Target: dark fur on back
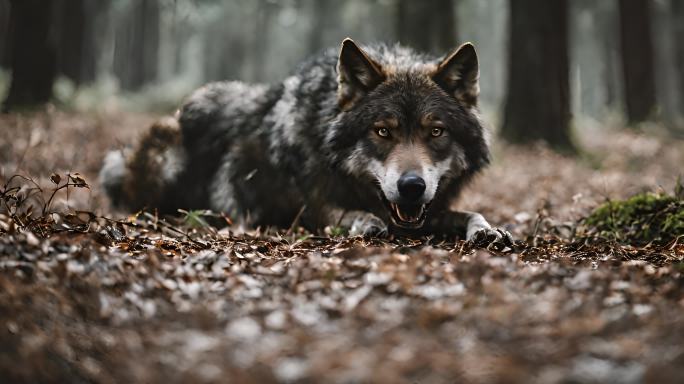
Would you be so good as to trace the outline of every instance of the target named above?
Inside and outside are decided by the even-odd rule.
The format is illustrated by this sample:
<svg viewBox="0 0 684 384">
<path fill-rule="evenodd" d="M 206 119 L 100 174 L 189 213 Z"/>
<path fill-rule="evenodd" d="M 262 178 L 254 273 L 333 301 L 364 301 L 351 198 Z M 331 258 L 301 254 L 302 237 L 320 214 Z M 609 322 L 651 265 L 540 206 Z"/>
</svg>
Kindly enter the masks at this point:
<svg viewBox="0 0 684 384">
<path fill-rule="evenodd" d="M 433 215 L 445 210 L 467 182 L 490 161 L 485 131 L 479 121 L 474 103 L 464 103 L 433 80 L 435 72 L 444 58 L 425 56 L 401 46 L 372 45 L 363 48 L 369 57 L 383 69 L 383 81 L 373 88 L 355 97 L 348 108 L 340 103 L 340 75 L 337 70 L 339 50 L 330 50 L 305 62 L 290 76 L 281 83 L 272 85 L 250 85 L 239 82 L 222 82 L 209 84 L 194 92 L 181 107 L 177 116 L 178 137 L 169 134 L 173 129 L 154 128 L 127 160 L 121 183 L 123 191 L 113 197 L 130 209 L 155 207 L 173 214 L 177 208 L 191 209 L 208 208 L 239 216 L 249 216 L 255 224 L 288 227 L 304 206 L 301 224 L 313 229 L 330 223 L 331 209 L 369 212 L 387 222 L 388 215 L 378 183 L 364 167 L 384 162 L 392 149 L 368 132 L 379 119 L 392 118 L 397 121 L 396 135 L 403 137 L 416 136 L 422 118 L 429 115 L 439 119 L 445 126 L 445 138 L 426 142 L 424 151 L 434 163 L 448 161 L 449 169 L 441 179 L 429 212 Z M 102 177 L 109 190 L 116 194 L 116 183 L 108 178 L 112 172 L 106 164 Z M 166 164 L 173 164 L 177 168 L 164 170 Z"/>
</svg>

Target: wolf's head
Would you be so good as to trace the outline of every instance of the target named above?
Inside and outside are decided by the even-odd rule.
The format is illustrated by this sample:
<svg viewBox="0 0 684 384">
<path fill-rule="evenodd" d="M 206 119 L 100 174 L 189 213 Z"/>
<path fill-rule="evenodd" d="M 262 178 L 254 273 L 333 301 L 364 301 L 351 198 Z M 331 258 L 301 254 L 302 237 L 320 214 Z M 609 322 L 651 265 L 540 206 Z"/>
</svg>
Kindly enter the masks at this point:
<svg viewBox="0 0 684 384">
<path fill-rule="evenodd" d="M 419 55 L 403 47 L 369 47 L 364 50 L 347 38 L 342 44 L 337 66 L 338 80 L 338 103 L 341 113 L 333 123 L 327 140 L 336 162 L 349 174 L 366 181 L 378 191 L 378 197 L 395 226 L 406 228 L 420 228 L 433 212 L 446 208 L 449 201 L 457 195 L 461 186 L 489 161 L 489 152 L 484 130 L 477 116 L 478 79 L 479 75 L 477 56 L 473 45 L 467 43 L 442 58 L 434 59 Z"/>
</svg>

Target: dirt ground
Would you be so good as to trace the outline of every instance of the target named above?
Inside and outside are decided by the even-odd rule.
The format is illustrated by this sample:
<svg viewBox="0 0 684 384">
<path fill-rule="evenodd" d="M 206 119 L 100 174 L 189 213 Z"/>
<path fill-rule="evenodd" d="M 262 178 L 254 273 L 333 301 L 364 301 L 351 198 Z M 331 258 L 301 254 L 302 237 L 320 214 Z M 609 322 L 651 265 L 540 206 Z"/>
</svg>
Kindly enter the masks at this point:
<svg viewBox="0 0 684 384">
<path fill-rule="evenodd" d="M 220 382 L 253 383 L 275 382 L 482 383 L 684 383 L 684 243 L 675 241 L 663 246 L 635 247 L 606 240 L 591 244 L 577 241 L 578 222 L 598 204 L 644 191 L 671 191 L 684 163 L 684 141 L 653 133 L 639 134 L 615 127 L 581 127 L 578 136 L 583 151 L 579 157 L 563 157 L 541 146 L 524 149 L 495 145 L 495 162 L 464 194 L 458 207 L 481 212 L 493 223 L 509 230 L 520 240 L 516 249 L 476 249 L 461 241 L 352 238 L 230 228 L 196 227 L 143 213 L 135 218 L 110 210 L 95 177 L 106 149 L 131 143 L 156 116 L 116 113 L 80 115 L 51 110 L 41 114 L 0 116 L 0 185 L 16 174 L 29 177 L 49 196 L 56 187 L 49 176 L 79 172 L 91 188 L 70 187 L 56 193 L 44 222 L 27 231 L 0 209 L 0 382 L 147 382 L 151 383 Z M 14 179 L 11 185 L 24 185 L 19 194 L 28 194 L 32 181 Z"/>
</svg>

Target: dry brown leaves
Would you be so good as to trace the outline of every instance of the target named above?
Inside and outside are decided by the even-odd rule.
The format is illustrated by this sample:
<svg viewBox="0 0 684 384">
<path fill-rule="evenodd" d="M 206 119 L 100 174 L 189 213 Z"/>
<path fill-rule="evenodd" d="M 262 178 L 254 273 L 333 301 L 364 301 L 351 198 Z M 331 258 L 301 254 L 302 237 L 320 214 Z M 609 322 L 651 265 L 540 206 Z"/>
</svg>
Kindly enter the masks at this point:
<svg viewBox="0 0 684 384">
<path fill-rule="evenodd" d="M 637 248 L 604 241 L 568 241 L 579 216 L 607 195 L 613 198 L 653 185 L 653 179 L 670 174 L 684 154 L 671 152 L 672 143 L 655 148 L 665 160 L 636 167 L 627 160 L 624 167 L 608 154 L 605 170 L 599 171 L 541 149 L 535 151 L 512 149 L 499 153 L 512 161 L 494 166 L 465 196 L 464 205 L 479 210 L 526 241 L 514 252 L 477 249 L 458 241 L 323 237 L 191 228 L 147 214 L 119 221 L 103 204 L 96 184 L 89 191 L 75 187 L 68 201 L 62 189 L 53 200 L 52 215 L 39 226 L 26 230 L 5 211 L 0 218 L 0 376 L 2 382 L 352 382 L 540 382 L 682 382 L 684 375 L 684 246 L 680 243 Z M 67 142 L 75 126 L 90 127 L 90 118 L 55 116 L 49 129 L 39 125 L 44 117 L 24 120 L 20 125 L 35 127 L 46 142 Z M 61 180 L 50 182 L 52 171 L 39 160 L 55 149 L 48 144 L 35 161 L 28 152 L 23 162 L 30 169 L 45 167 L 37 177 L 29 172 L 46 192 L 70 180 L 57 168 Z M 600 148 L 628 147 L 644 137 L 629 135 L 601 141 Z M 83 180 L 94 180 L 95 156 L 89 161 L 76 161 L 72 166 L 84 171 Z M 102 127 L 117 128 L 117 119 L 98 118 Z M 90 202 L 98 213 L 76 212 Z M 15 170 L 16 160 L 4 160 L 5 169 Z"/>
</svg>

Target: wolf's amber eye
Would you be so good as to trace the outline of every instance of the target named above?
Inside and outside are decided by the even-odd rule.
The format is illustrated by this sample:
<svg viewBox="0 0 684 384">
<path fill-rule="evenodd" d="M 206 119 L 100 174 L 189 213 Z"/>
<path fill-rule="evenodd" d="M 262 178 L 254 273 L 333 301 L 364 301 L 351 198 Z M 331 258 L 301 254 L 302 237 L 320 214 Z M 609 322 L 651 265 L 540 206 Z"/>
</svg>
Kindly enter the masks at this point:
<svg viewBox="0 0 684 384">
<path fill-rule="evenodd" d="M 434 137 L 438 137 L 442 135 L 443 133 L 443 128 L 437 127 L 433 127 L 431 131 L 431 135 Z"/>
<path fill-rule="evenodd" d="M 380 127 L 376 129 L 376 133 L 380 136 L 385 138 L 389 136 L 389 131 L 387 128 L 383 127 Z"/>
</svg>

